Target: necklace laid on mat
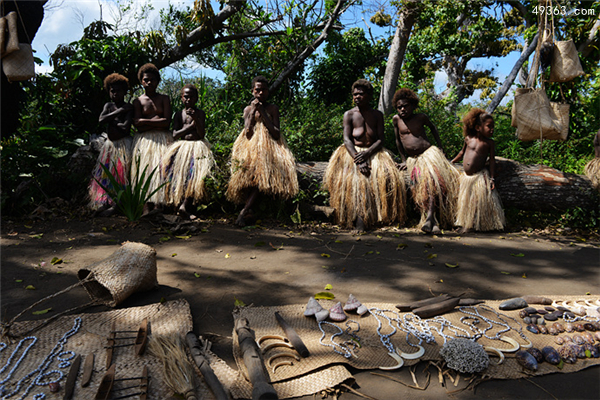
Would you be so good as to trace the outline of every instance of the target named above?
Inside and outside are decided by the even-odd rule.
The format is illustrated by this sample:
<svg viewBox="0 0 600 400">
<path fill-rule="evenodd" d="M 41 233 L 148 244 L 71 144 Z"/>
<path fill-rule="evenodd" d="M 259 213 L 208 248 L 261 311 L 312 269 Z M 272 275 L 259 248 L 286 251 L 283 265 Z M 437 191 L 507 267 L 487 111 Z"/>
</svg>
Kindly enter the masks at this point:
<svg viewBox="0 0 600 400">
<path fill-rule="evenodd" d="M 56 369 L 46 372 L 51 364 L 55 359 L 59 362 L 58 367 L 63 368 L 70 366 L 70 362 L 75 356 L 74 351 L 64 351 L 64 347 L 68 341 L 69 337 L 74 335 L 81 329 L 81 318 L 77 317 L 74 321 L 73 327 L 62 336 L 51 351 L 38 366 L 38 367 L 16 382 L 15 388 L 12 392 L 5 394 L 5 386 L 0 387 L 0 392 L 2 396 L 2 400 L 8 399 L 19 393 L 24 385 L 27 385 L 24 392 L 17 400 L 25 399 L 34 386 L 45 386 L 60 381 L 64 376 L 63 372 Z M 9 365 L 13 356 L 24 341 L 30 339 L 35 339 L 27 348 L 17 362 L 9 374 L 9 378 L 24 358 L 28 350 L 37 340 L 35 337 L 27 337 L 21 341 L 0 373 Z M 45 393 L 39 393 L 33 396 L 34 400 L 40 400 L 45 398 Z M 2 383 L 7 382 L 6 378 Z"/>
<path fill-rule="evenodd" d="M 360 338 L 356 333 L 360 331 L 360 327 L 359 323 L 353 320 L 348 320 L 346 323 L 347 328 L 344 330 L 336 324 L 326 321 L 320 321 L 318 326 L 322 333 L 322 335 L 319 341 L 321 345 L 332 347 L 333 351 L 343 356 L 348 359 L 352 357 L 352 356 L 357 357 L 355 353 L 360 345 Z M 337 330 L 329 339 L 330 344 L 322 341 L 327 335 L 322 325 L 328 325 L 333 327 Z M 351 339 L 338 343 L 333 340 L 340 335 L 346 333 Z M 349 323 L 354 323 L 358 327 L 353 331 Z"/>
</svg>

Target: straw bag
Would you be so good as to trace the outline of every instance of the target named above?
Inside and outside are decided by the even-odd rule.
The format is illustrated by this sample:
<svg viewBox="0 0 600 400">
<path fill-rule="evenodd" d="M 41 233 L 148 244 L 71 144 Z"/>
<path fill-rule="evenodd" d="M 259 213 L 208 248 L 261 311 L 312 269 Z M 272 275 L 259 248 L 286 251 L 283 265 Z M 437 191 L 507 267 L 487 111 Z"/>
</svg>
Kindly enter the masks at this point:
<svg viewBox="0 0 600 400">
<path fill-rule="evenodd" d="M 26 43 L 19 43 L 19 49 L 10 53 L 2 58 L 2 68 L 9 82 L 29 80 L 35 76 L 35 68 L 33 54 L 31 45 Z"/>
<path fill-rule="evenodd" d="M 555 42 L 555 46 L 552 57 L 550 77 L 550 82 L 566 82 L 571 80 L 584 74 L 576 47 L 572 40 L 560 41 Z"/>
<path fill-rule="evenodd" d="M 78 277 L 91 298 L 97 302 L 114 308 L 132 294 L 139 291 L 146 291 L 158 287 L 157 277 L 156 252 L 152 247 L 141 243 L 131 242 L 124 242 L 120 248 L 107 258 L 78 271 Z"/>
<path fill-rule="evenodd" d="M 517 138 L 523 141 L 532 141 L 537 139 L 560 140 L 566 140 L 568 133 L 569 109 L 569 104 L 563 104 L 550 102 L 545 92 L 545 88 L 518 88 L 515 92 L 515 96 L 513 104 L 511 125 L 517 128 Z"/>
</svg>

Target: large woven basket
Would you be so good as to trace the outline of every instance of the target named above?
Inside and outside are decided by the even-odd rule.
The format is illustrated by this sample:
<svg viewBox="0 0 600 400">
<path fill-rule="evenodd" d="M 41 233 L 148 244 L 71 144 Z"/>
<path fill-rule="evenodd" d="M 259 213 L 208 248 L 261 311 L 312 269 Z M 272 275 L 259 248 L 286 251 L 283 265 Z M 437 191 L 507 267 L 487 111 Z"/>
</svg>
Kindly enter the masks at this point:
<svg viewBox="0 0 600 400">
<path fill-rule="evenodd" d="M 124 242 L 120 248 L 107 258 L 78 271 L 78 278 L 82 281 L 84 287 L 92 299 L 108 306 L 115 307 L 135 292 L 149 290 L 158 286 L 157 278 L 156 251 L 150 246 L 135 242 Z"/>
<path fill-rule="evenodd" d="M 571 80 L 584 74 L 576 47 L 572 40 L 566 41 L 556 41 L 551 64 L 550 82 L 566 82 Z"/>
<path fill-rule="evenodd" d="M 2 57 L 2 68 L 10 83 L 11 82 L 29 80 L 35 76 L 35 68 L 33 54 L 31 45 L 27 43 L 19 43 L 19 49 L 10 53 Z"/>
</svg>

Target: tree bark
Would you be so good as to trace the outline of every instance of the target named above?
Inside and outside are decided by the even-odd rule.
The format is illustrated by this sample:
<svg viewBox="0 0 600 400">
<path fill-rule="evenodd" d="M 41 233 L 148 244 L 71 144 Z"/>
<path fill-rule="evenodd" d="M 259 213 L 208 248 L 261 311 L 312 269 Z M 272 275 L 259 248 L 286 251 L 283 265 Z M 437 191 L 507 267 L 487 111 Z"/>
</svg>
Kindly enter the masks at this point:
<svg viewBox="0 0 600 400">
<path fill-rule="evenodd" d="M 539 37 L 538 33 L 534 38 L 529 46 L 522 54 L 513 67 L 510 73 L 505 80 L 503 84 L 498 92 L 487 107 L 486 112 L 492 114 L 504 97 L 512 85 L 518 74 L 522 66 L 536 48 Z"/>
<path fill-rule="evenodd" d="M 593 187 L 590 179 L 583 175 L 567 173 L 542 165 L 525 165 L 512 160 L 496 157 L 496 168 L 497 172 L 496 185 L 504 207 L 514 207 L 518 209 L 532 211 L 563 211 L 577 207 L 585 209 L 597 208 L 599 204 L 598 194 Z M 307 175 L 313 179 L 321 182 L 327 167 L 328 162 L 308 162 L 297 164 L 297 170 L 300 176 Z M 454 164 L 456 168 L 462 172 L 462 165 Z M 405 179 L 408 184 L 409 178 L 408 173 L 405 173 Z"/>
<path fill-rule="evenodd" d="M 386 116 L 393 113 L 394 107 L 392 103 L 402 65 L 412 29 L 417 15 L 417 3 L 411 0 L 403 9 L 400 14 L 397 27 L 390 49 L 378 105 L 378 109 Z"/>
</svg>

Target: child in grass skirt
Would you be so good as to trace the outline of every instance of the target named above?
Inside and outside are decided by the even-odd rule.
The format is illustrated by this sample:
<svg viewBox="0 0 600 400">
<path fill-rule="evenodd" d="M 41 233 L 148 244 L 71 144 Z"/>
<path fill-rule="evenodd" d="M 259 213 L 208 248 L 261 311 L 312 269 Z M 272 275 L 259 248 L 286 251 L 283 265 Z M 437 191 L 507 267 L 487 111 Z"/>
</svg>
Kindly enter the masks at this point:
<svg viewBox="0 0 600 400">
<path fill-rule="evenodd" d="M 353 100 L 357 106 L 344 114 L 344 142 L 334 153 L 330 159 L 324 176 L 324 187 L 330 192 L 330 204 L 335 210 L 337 223 L 347 228 L 355 226 L 358 231 L 363 231 L 375 223 L 390 224 L 405 221 L 405 188 L 404 181 L 389 151 L 383 147 L 384 133 L 383 114 L 370 106 L 373 90 L 371 83 L 363 79 L 355 82 L 352 87 Z"/>
<path fill-rule="evenodd" d="M 100 124 L 107 124 L 107 138 L 102 146 L 96 166 L 93 170 L 88 192 L 90 200 L 89 206 L 103 216 L 108 216 L 114 212 L 114 203 L 110 198 L 103 187 L 110 189 L 114 189 L 102 165 L 106 167 L 119 184 L 127 184 L 131 157 L 132 141 L 130 133 L 133 116 L 133 108 L 131 104 L 125 102 L 124 98 L 129 88 L 128 79 L 120 74 L 113 73 L 107 76 L 104 81 L 104 87 L 107 91 L 112 101 L 105 104 L 99 119 Z"/>
<path fill-rule="evenodd" d="M 154 64 L 145 64 L 138 70 L 138 78 L 144 88 L 145 93 L 133 101 L 134 113 L 133 122 L 138 132 L 134 137 L 131 168 L 132 184 L 140 178 L 136 173 L 142 174 L 146 166 L 146 180 L 155 167 L 156 170 L 151 180 L 148 194 L 160 187 L 164 183 L 160 169 L 162 158 L 166 152 L 168 147 L 173 141 L 172 134 L 169 130 L 171 119 L 171 108 L 169 96 L 157 93 L 157 87 L 160 81 L 160 73 Z M 166 189 L 163 185 L 147 202 L 144 207 L 144 214 L 166 203 Z"/>
<path fill-rule="evenodd" d="M 236 221 L 237 226 L 244 226 L 246 217 L 257 200 L 259 192 L 284 199 L 289 199 L 295 196 L 299 190 L 294 156 L 288 148 L 284 138 L 280 132 L 279 111 L 277 106 L 267 102 L 269 94 L 268 83 L 265 77 L 259 76 L 252 80 L 252 91 L 254 98 L 249 106 L 244 109 L 244 116 L 245 126 L 233 145 L 231 160 L 231 169 L 232 173 L 226 194 L 229 201 L 239 204 L 246 203 Z"/>
<path fill-rule="evenodd" d="M 193 205 L 194 201 L 200 201 L 206 197 L 205 177 L 209 176 L 215 163 L 210 144 L 205 138 L 205 112 L 196 107 L 198 96 L 197 88 L 193 85 L 187 84 L 182 88 L 181 97 L 185 109 L 175 114 L 173 125 L 173 137 L 176 141 L 169 148 L 163 159 L 162 166 L 162 172 L 167 182 L 167 203 L 179 206 L 178 211 L 179 215 L 188 218 L 194 215 Z"/>
<path fill-rule="evenodd" d="M 492 138 L 494 128 L 494 121 L 492 116 L 483 110 L 476 108 L 470 111 L 463 119 L 464 129 L 464 146 L 452 162 L 458 162 L 462 157 L 464 171 L 460 178 L 460 185 L 457 215 L 455 224 L 462 227 L 463 233 L 472 230 L 480 231 L 503 230 L 505 223 L 505 217 L 501 201 L 495 186 L 495 144 Z M 485 165 L 489 155 L 489 173 Z"/>
</svg>

